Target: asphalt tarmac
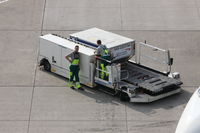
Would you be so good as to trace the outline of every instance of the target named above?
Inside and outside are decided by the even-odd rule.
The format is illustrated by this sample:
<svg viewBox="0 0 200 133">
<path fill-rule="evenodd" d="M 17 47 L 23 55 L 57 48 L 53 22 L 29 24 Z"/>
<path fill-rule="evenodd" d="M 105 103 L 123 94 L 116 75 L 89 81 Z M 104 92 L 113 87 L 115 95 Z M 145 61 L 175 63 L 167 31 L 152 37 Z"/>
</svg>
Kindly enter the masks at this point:
<svg viewBox="0 0 200 133">
<path fill-rule="evenodd" d="M 184 108 L 193 92 L 198 88 L 200 79 L 200 73 L 199 69 L 200 63 L 200 0 L 105 0 L 0 0 L 0 68 L 1 72 L 0 77 L 0 133 L 161 133 L 174 133 L 179 119 Z M 180 72 L 183 83 L 182 87 L 183 91 L 179 94 L 148 104 L 128 103 L 122 102 L 117 98 L 91 88 L 81 91 L 72 90 L 66 86 L 66 79 L 54 74 L 39 70 L 37 63 L 39 43 L 39 36 L 43 34 L 52 33 L 56 33 L 66 37 L 71 33 L 91 28 L 96 27 L 106 30 L 141 41 L 147 40 L 147 42 L 155 46 L 165 49 L 169 49 L 174 60 L 172 71 L 176 71 Z"/>
</svg>

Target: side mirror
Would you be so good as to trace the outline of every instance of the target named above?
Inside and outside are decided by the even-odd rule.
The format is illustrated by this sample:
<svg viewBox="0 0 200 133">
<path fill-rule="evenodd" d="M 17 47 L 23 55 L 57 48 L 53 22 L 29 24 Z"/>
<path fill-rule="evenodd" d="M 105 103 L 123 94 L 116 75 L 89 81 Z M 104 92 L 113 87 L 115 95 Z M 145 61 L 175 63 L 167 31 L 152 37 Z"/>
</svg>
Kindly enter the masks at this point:
<svg viewBox="0 0 200 133">
<path fill-rule="evenodd" d="M 169 65 L 173 65 L 173 58 L 170 58 L 168 66 Z"/>
</svg>

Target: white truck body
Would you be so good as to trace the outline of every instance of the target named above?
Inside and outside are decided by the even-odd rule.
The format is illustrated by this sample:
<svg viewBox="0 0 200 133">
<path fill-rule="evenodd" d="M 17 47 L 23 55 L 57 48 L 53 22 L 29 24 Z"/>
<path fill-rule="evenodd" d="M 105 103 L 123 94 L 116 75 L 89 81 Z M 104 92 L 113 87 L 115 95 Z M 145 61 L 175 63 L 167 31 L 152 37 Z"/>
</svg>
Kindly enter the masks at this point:
<svg viewBox="0 0 200 133">
<path fill-rule="evenodd" d="M 132 102 L 151 102 L 180 92 L 180 88 L 179 86 L 183 83 L 178 79 L 174 79 L 174 77 L 179 77 L 179 74 L 174 74 L 177 75 L 173 77 L 173 74 L 167 75 L 141 65 L 129 60 L 135 53 L 135 40 L 128 38 L 109 32 L 96 28 L 91 28 L 91 29 L 72 34 L 71 33 L 70 38 L 66 38 L 58 36 L 59 35 L 48 34 L 40 37 L 39 64 L 44 66 L 49 65 L 46 69 L 59 75 L 69 78 L 69 69 L 70 63 L 64 57 L 72 52 L 77 44 L 79 46 L 80 60 L 80 83 L 90 87 L 94 87 L 97 85 L 102 85 L 108 88 L 106 90 L 115 94 L 119 92 L 122 99 L 127 99 Z M 107 64 L 107 73 L 109 73 L 109 77 L 107 81 L 100 78 L 99 74 L 101 70 L 97 67 L 98 66 L 98 59 L 95 59 L 95 52 L 97 47 L 96 42 L 97 40 L 101 40 L 102 44 L 106 45 L 114 59 Z M 95 64 L 95 60 L 97 60 L 97 65 Z M 149 46 L 145 44 L 141 45 Z M 166 61 L 167 63 L 170 61 Z"/>
<path fill-rule="evenodd" d="M 92 87 L 93 86 L 92 75 L 93 68 L 93 64 L 90 63 L 93 58 L 94 60 L 94 54 L 95 50 L 75 43 L 68 40 L 51 34 L 46 34 L 48 35 L 41 36 L 40 39 L 40 51 L 39 60 L 46 59 L 48 60 L 51 65 L 51 72 L 53 72 L 63 76 L 69 78 L 69 67 L 70 63 L 65 59 L 65 56 L 73 52 L 74 50 L 75 45 L 77 45 L 81 48 L 79 48 L 80 56 L 80 66 L 81 70 L 80 71 L 80 79 L 81 83 Z M 54 57 L 54 62 L 53 60 Z"/>
</svg>

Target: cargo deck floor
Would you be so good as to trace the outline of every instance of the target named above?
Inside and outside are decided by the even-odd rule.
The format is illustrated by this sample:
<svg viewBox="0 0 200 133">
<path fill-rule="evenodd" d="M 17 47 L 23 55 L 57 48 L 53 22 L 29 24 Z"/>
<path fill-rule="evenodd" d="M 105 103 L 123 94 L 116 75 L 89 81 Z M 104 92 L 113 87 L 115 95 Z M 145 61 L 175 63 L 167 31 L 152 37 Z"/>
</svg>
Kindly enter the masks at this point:
<svg viewBox="0 0 200 133">
<path fill-rule="evenodd" d="M 159 92 L 172 90 L 178 88 L 182 83 L 182 82 L 176 79 L 169 78 L 168 76 L 156 71 L 152 70 L 131 62 L 128 62 L 122 65 L 122 70 L 127 70 L 128 72 L 128 79 L 127 77 L 124 81 L 129 83 L 132 84 L 136 85 L 154 93 L 159 93 Z M 125 73 L 121 73 L 122 77 L 123 77 Z"/>
</svg>

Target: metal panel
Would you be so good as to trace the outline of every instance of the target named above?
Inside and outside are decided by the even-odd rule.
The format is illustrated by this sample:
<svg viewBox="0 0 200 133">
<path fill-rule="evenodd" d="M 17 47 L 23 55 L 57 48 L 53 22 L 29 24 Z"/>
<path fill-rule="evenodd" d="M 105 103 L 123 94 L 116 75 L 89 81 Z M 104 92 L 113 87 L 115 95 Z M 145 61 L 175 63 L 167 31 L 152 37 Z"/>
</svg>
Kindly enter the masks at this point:
<svg viewBox="0 0 200 133">
<path fill-rule="evenodd" d="M 61 47 L 60 47 L 53 42 L 48 41 L 42 38 L 40 40 L 40 55 L 44 55 L 46 58 L 47 56 L 47 58 L 51 64 L 57 65 L 60 66 L 61 64 Z"/>
<path fill-rule="evenodd" d="M 70 34 L 70 37 L 75 39 L 76 40 L 77 38 L 81 40 L 89 42 L 95 45 L 96 45 L 96 41 L 100 39 L 103 42 L 101 43 L 105 45 L 109 48 L 118 46 L 124 44 L 132 42 L 134 42 L 134 40 L 123 36 L 119 35 L 106 31 L 96 28 L 92 28 L 87 30 L 86 30 L 72 34 Z"/>
<path fill-rule="evenodd" d="M 76 44 L 77 45 L 79 46 L 79 52 L 82 53 L 86 54 L 87 55 L 93 55 L 95 51 L 95 50 L 81 45 L 77 43 L 70 41 L 65 38 L 60 37 L 55 35 L 49 34 L 39 37 L 43 40 L 44 40 L 55 43 L 55 44 L 63 47 L 68 48 L 73 50 Z"/>
</svg>

